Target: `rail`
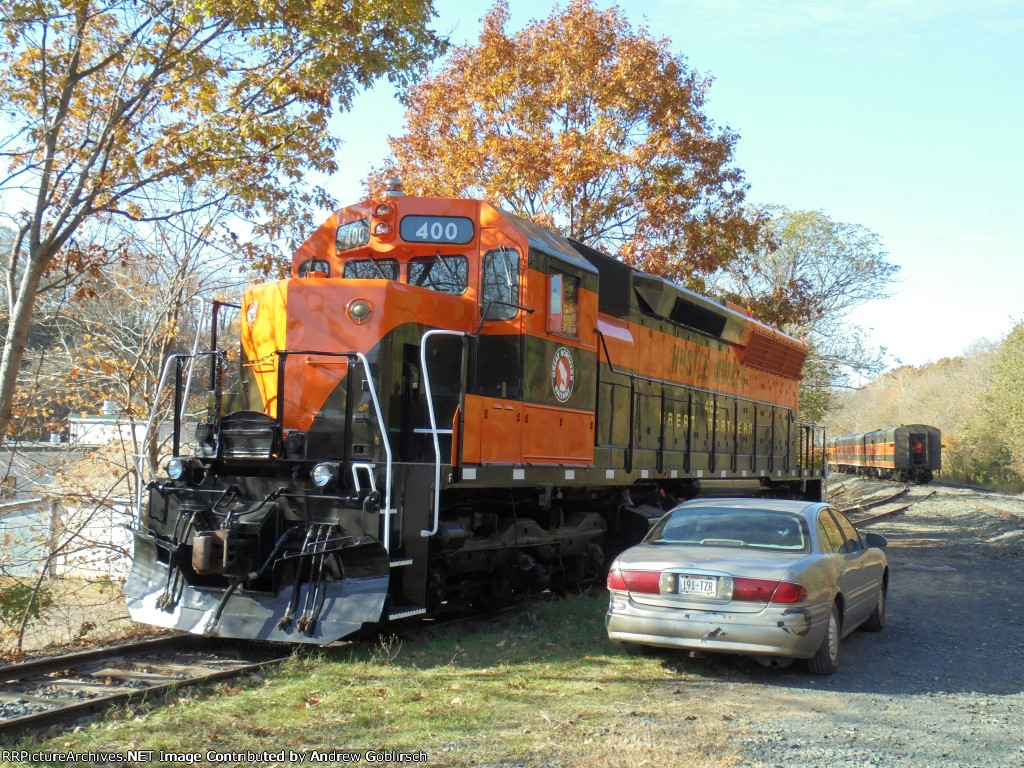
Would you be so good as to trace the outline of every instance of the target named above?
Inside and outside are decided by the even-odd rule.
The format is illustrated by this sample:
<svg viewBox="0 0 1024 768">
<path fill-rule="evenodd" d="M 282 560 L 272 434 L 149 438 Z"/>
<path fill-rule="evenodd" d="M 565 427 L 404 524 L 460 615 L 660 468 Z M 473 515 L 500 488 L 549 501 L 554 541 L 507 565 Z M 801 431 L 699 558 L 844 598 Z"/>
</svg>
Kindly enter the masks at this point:
<svg viewBox="0 0 1024 768">
<path fill-rule="evenodd" d="M 226 355 L 217 348 L 217 313 L 221 306 L 237 308 L 239 306 L 220 302 L 213 302 L 211 350 L 199 351 L 197 344 L 193 344 L 193 352 L 171 355 L 165 360 L 154 403 L 147 426 L 147 434 L 153 428 L 158 406 L 173 368 L 175 389 L 172 436 L 172 453 L 177 457 L 181 448 L 180 436 L 196 360 L 203 357 L 211 358 L 211 387 L 215 397 L 215 420 L 219 422 L 222 412 L 222 370 Z M 289 356 L 303 355 L 346 358 L 349 368 L 357 361 L 363 369 L 385 455 L 385 478 L 380 539 L 386 550 L 390 551 L 393 481 L 393 452 L 370 364 L 364 353 L 356 351 L 332 352 L 317 350 L 277 350 L 278 390 L 278 403 L 276 420 L 279 430 L 283 429 L 285 405 L 284 397 L 286 361 Z M 140 454 L 135 457 L 139 481 L 136 491 L 136 522 L 141 526 L 146 481 L 154 475 L 147 456 Z M 348 376 L 346 402 L 346 428 L 351 430 L 352 414 L 352 376 Z M 343 463 L 352 471 L 354 484 L 359 487 L 358 470 L 348 454 L 350 442 L 347 438 Z M 371 472 L 370 465 L 364 462 L 358 466 Z M 197 330 L 197 342 L 201 332 L 202 322 Z M 377 490 L 371 476 L 371 490 Z"/>
<path fill-rule="evenodd" d="M 69 725 L 82 717 L 95 714 L 120 703 L 163 696 L 185 685 L 192 685 L 238 676 L 286 661 L 291 655 L 290 649 L 252 644 L 245 646 L 200 638 L 193 635 L 174 635 L 23 662 L 0 667 L 0 678 L 4 683 L 4 691 L 0 698 L 0 738 L 7 742 L 56 725 Z"/>
<path fill-rule="evenodd" d="M 191 354 L 187 356 L 194 361 L 200 355 L 199 349 L 208 307 L 212 307 L 211 316 L 211 347 L 216 350 L 218 312 L 221 306 L 240 310 L 240 305 L 200 297 L 196 299 L 199 305 L 195 336 L 193 340 Z M 136 521 L 141 524 L 144 495 L 143 491 L 148 482 L 154 479 L 154 470 L 147 453 L 143 452 L 135 455 L 137 481 L 135 505 Z M 145 444 L 149 443 L 171 367 L 171 363 L 179 356 L 172 355 L 165 360 L 155 395 L 151 407 L 145 430 Z M 180 399 L 176 398 L 174 419 L 177 426 L 184 418 L 184 408 L 190 394 L 194 371 L 194 366 L 190 366 L 183 393 Z M 179 432 L 176 426 L 174 433 L 177 442 Z M 216 360 L 212 360 L 212 365 L 216 365 Z"/>
</svg>

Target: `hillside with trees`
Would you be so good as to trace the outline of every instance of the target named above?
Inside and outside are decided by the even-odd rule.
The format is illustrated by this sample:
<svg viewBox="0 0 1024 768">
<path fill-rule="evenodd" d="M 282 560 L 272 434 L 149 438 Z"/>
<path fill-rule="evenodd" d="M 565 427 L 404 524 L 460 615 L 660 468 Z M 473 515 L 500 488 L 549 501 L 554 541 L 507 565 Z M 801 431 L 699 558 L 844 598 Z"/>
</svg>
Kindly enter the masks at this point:
<svg viewBox="0 0 1024 768">
<path fill-rule="evenodd" d="M 824 420 L 829 434 L 833 436 L 867 431 L 900 424 L 923 423 L 938 427 L 943 433 L 943 477 L 968 480 L 1008 489 L 1024 489 L 1024 323 L 1018 323 L 1001 342 L 978 342 L 961 357 L 943 359 L 917 368 L 905 366 L 886 373 L 861 389 L 837 394 Z"/>
</svg>

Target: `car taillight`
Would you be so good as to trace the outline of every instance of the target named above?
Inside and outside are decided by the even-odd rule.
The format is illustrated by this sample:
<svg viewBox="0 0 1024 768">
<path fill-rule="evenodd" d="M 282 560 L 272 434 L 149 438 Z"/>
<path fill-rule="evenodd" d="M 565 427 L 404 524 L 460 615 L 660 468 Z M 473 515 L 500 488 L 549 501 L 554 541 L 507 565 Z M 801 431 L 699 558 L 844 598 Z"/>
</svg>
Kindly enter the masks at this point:
<svg viewBox="0 0 1024 768">
<path fill-rule="evenodd" d="M 802 602 L 807 599 L 808 594 L 806 589 L 801 585 L 789 582 L 780 582 L 778 587 L 772 595 L 771 603 L 795 603 Z"/>
<path fill-rule="evenodd" d="M 799 584 L 760 579 L 744 578 L 733 578 L 732 600 L 737 601 L 784 603 L 796 603 L 805 600 L 807 596 L 807 590 Z"/>
<path fill-rule="evenodd" d="M 660 579 L 660 572 L 653 571 L 623 571 L 622 573 L 627 589 L 632 592 L 655 594 L 660 594 L 660 589 L 659 585 Z"/>
<path fill-rule="evenodd" d="M 660 594 L 660 571 L 624 571 L 614 567 L 608 574 L 607 583 L 608 589 L 622 591 L 626 590 L 637 593 Z"/>
<path fill-rule="evenodd" d="M 607 588 L 610 590 L 614 590 L 623 591 L 627 589 L 621 572 L 617 567 L 613 567 L 609 572 L 607 578 Z"/>
</svg>

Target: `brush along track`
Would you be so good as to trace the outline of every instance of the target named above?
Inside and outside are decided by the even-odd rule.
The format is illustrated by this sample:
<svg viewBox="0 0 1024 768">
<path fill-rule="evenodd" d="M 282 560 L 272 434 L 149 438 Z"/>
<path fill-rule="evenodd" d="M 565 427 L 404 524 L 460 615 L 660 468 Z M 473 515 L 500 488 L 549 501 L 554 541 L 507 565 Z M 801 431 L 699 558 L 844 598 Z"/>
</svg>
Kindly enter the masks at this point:
<svg viewBox="0 0 1024 768">
<path fill-rule="evenodd" d="M 0 742 L 10 744 L 31 733 L 56 725 L 66 725 L 82 717 L 100 712 L 114 705 L 144 698 L 157 698 L 185 685 L 194 685 L 237 676 L 283 662 L 290 654 L 290 648 L 208 639 L 191 635 L 174 635 L 166 637 L 39 659 L 0 667 Z"/>
</svg>

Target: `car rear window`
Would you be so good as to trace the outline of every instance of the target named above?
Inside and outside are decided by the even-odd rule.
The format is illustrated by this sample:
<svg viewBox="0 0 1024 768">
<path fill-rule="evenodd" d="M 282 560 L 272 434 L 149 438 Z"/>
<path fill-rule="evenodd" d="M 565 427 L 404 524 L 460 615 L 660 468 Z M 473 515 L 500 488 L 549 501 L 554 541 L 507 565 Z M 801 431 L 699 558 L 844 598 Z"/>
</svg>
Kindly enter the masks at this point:
<svg viewBox="0 0 1024 768">
<path fill-rule="evenodd" d="M 711 508 L 694 507 L 674 510 L 658 522 L 648 535 L 647 542 L 654 544 L 677 544 L 804 552 L 809 552 L 809 537 L 806 522 L 801 516 L 784 512 L 762 510 Z"/>
</svg>

